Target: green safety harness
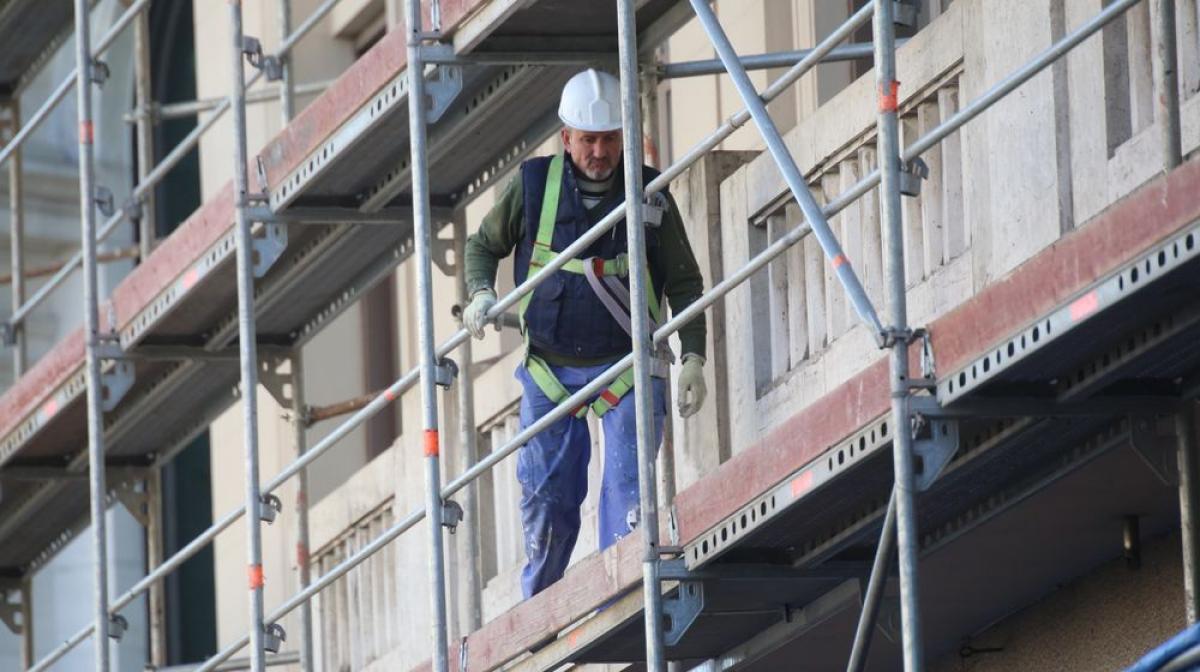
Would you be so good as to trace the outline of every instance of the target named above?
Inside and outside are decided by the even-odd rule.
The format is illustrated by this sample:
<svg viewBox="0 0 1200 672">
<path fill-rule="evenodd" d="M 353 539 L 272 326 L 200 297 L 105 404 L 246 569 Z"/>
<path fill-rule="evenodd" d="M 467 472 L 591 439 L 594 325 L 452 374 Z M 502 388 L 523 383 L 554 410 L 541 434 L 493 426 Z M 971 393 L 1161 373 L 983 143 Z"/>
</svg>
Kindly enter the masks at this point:
<svg viewBox="0 0 1200 672">
<path fill-rule="evenodd" d="M 631 333 L 628 291 L 619 279 L 629 276 L 628 256 L 620 253 L 616 259 L 601 259 L 597 257 L 570 260 L 559 270 L 585 276 L 593 290 L 615 319 L 627 332 Z M 559 154 L 552 159 L 547 176 L 538 227 L 530 261 L 530 273 L 547 265 L 558 255 L 551 248 L 556 222 L 564 164 L 563 156 Z M 524 295 L 519 305 L 519 313 L 526 346 L 525 368 L 534 382 L 546 397 L 557 404 L 567 399 L 571 395 L 554 374 L 544 359 L 532 353 L 525 323 L 525 314 L 533 292 Z M 589 407 L 598 418 L 618 404 L 620 399 L 633 388 L 633 369 L 627 369 L 589 405 L 585 404 L 571 411 L 576 418 L 585 418 Z M 646 276 L 647 298 L 653 331 L 661 325 L 661 305 L 653 289 L 647 267 Z M 652 375 L 665 378 L 671 357 L 670 351 L 664 342 L 654 358 Z M 661 216 L 662 206 L 648 205 L 659 208 L 657 215 Z"/>
</svg>

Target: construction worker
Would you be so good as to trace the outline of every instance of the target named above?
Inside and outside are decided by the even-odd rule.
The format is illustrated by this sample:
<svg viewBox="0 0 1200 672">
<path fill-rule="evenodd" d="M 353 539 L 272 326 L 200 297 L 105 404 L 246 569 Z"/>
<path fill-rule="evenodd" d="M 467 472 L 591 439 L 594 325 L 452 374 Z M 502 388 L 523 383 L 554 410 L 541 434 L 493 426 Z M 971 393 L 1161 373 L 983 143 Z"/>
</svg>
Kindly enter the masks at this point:
<svg viewBox="0 0 1200 672">
<path fill-rule="evenodd" d="M 496 304 L 495 279 L 499 261 L 515 251 L 514 280 L 518 285 L 611 211 L 625 207 L 619 81 L 607 73 L 589 69 L 574 76 L 563 89 L 559 110 L 563 154 L 527 160 L 465 247 L 466 276 L 471 299 L 462 317 L 473 337 L 483 338 L 487 312 Z M 591 439 L 586 419 L 589 410 L 601 418 L 605 451 L 599 515 L 599 547 L 605 549 L 637 527 L 640 512 L 635 411 L 631 369 L 585 406 L 555 422 L 519 450 L 517 472 L 522 488 L 521 508 L 527 563 L 521 576 L 524 596 L 531 597 L 563 576 L 580 528 L 580 507 L 587 493 Z M 515 374 L 524 389 L 520 410 L 521 427 L 528 427 L 631 351 L 626 224 L 624 220 L 539 286 L 519 304 L 527 356 Z M 648 298 L 653 324 L 663 324 L 663 295 L 677 313 L 702 294 L 702 279 L 678 211 L 667 192 L 648 199 L 644 224 L 652 293 Z M 684 418 L 698 412 L 704 400 L 705 323 L 702 314 L 679 331 L 683 359 L 677 392 L 679 411 Z M 654 448 L 661 444 L 671 352 L 660 346 L 653 358 Z M 646 184 L 658 173 L 643 166 Z"/>
</svg>

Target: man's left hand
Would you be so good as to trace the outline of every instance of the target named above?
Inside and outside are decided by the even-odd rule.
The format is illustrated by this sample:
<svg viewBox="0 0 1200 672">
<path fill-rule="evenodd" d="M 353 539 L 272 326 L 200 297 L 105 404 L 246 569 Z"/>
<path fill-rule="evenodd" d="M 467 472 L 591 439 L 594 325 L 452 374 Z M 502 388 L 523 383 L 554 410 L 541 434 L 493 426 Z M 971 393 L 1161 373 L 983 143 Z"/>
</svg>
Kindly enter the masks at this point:
<svg viewBox="0 0 1200 672">
<path fill-rule="evenodd" d="M 703 375 L 703 366 L 705 359 L 699 355 L 690 353 L 683 356 L 682 370 L 678 377 L 677 394 L 677 406 L 681 417 L 686 418 L 692 416 L 700 410 L 706 397 L 707 391 Z"/>
</svg>

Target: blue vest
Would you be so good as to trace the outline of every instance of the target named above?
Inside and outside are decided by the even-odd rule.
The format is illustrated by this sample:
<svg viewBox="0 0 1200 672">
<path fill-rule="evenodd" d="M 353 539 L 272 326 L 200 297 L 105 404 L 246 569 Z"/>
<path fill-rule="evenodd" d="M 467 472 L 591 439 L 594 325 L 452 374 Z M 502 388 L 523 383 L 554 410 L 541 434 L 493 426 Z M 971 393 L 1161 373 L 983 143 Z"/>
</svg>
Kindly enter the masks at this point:
<svg viewBox="0 0 1200 672">
<path fill-rule="evenodd" d="M 583 275 L 559 271 L 536 288 L 525 313 L 528 340 L 539 350 L 571 357 L 598 359 L 625 355 L 632 350 L 631 339 L 596 296 Z M 556 252 L 564 249 L 611 211 L 623 205 L 623 167 L 618 165 L 610 195 L 590 211 L 584 207 L 574 174 L 573 166 L 569 159 L 565 162 L 552 246 Z M 550 157 L 538 157 L 525 162 L 521 165 L 524 209 L 524 235 L 516 249 L 514 257 L 514 280 L 518 286 L 526 279 L 539 222 Z M 579 258 L 599 257 L 605 259 L 615 258 L 627 250 L 626 224 L 624 219 L 593 243 Z M 646 227 L 647 256 L 655 294 L 662 298 L 665 273 L 661 258 L 658 233 L 654 227 Z M 653 169 L 643 165 L 643 180 L 646 185 L 659 174 Z"/>
</svg>

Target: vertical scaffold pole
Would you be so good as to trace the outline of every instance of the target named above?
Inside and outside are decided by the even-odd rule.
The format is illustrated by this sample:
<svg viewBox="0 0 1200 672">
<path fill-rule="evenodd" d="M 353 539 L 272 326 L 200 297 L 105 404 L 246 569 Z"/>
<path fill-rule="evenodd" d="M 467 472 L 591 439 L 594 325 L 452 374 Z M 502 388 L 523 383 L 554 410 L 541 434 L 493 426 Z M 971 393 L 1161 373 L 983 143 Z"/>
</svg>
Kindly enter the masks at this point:
<svg viewBox="0 0 1200 672">
<path fill-rule="evenodd" d="M 643 543 L 643 582 L 647 670 L 654 672 L 665 672 L 662 600 L 659 582 L 660 564 L 658 504 L 655 456 L 656 447 L 650 366 L 652 349 L 647 293 L 653 290 L 646 281 L 648 277 L 642 211 L 643 197 L 643 139 L 638 82 L 636 15 L 632 0 L 617 0 L 619 59 L 623 129 L 623 157 L 631 303 L 635 413 L 636 419 L 641 532 Z"/>
<path fill-rule="evenodd" d="M 36 651 L 34 634 L 32 576 L 27 576 L 21 579 L 21 620 L 22 626 L 21 639 L 21 650 L 22 670 L 30 670 L 36 662 Z"/>
<path fill-rule="evenodd" d="M 25 300 L 24 250 L 24 220 L 23 197 L 22 153 L 19 148 L 14 148 L 9 164 L 10 247 L 11 291 L 12 312 L 16 313 Z M 27 361 L 27 352 L 24 321 L 11 324 L 13 344 L 13 381 L 23 375 Z M 21 122 L 19 98 L 14 97 L 9 101 L 11 130 L 10 143 L 19 130 Z"/>
<path fill-rule="evenodd" d="M 238 298 L 239 348 L 240 357 L 244 436 L 250 639 L 249 659 L 251 672 L 262 672 L 265 668 L 263 587 L 264 583 L 261 541 L 261 501 L 259 480 L 257 402 L 257 364 L 252 255 L 251 223 L 247 216 L 248 190 L 247 142 L 242 12 L 241 0 L 229 0 L 232 35 L 232 80 L 231 107 L 233 112 L 236 231 L 236 263 Z"/>
<path fill-rule="evenodd" d="M 135 95 L 137 146 L 137 165 L 138 183 L 142 185 L 155 166 L 154 145 L 154 117 L 151 78 L 152 73 L 149 24 L 149 3 L 134 20 Z M 156 223 L 155 192 L 150 188 L 142 201 L 139 221 L 139 256 L 143 262 L 153 249 L 156 235 Z"/>
<path fill-rule="evenodd" d="M 918 595 L 918 574 L 917 567 L 919 544 L 915 506 L 915 489 L 909 407 L 908 327 L 907 322 L 905 270 L 900 192 L 899 188 L 898 83 L 896 79 L 893 2 L 876 2 L 874 21 L 875 64 L 879 106 L 878 119 L 878 151 L 881 175 L 880 198 L 884 228 L 888 236 L 888 279 L 891 314 L 891 378 L 890 383 L 894 441 L 893 447 L 899 571 L 901 593 L 902 643 L 905 672 L 922 672 L 924 665 Z"/>
<path fill-rule="evenodd" d="M 308 489 L 308 468 L 303 468 L 296 475 L 296 554 L 298 581 L 301 591 L 311 584 L 311 572 L 309 538 Z M 290 359 L 293 405 L 291 418 L 297 460 L 307 452 L 307 407 L 301 349 L 297 348 L 292 354 Z M 314 666 L 313 639 L 313 622 L 311 601 L 305 601 L 300 607 L 300 627 L 299 640 L 300 668 L 302 672 L 311 672 Z"/>
<path fill-rule="evenodd" d="M 83 302 L 86 360 L 87 415 L 91 522 L 93 546 L 93 567 L 94 663 L 96 672 L 109 671 L 108 632 L 109 616 L 106 521 L 106 482 L 100 361 L 97 351 L 99 340 L 98 282 L 94 184 L 94 127 L 92 115 L 92 69 L 88 0 L 74 0 L 76 64 L 79 75 L 76 79 L 78 127 L 83 284 L 84 288 Z"/>
<path fill-rule="evenodd" d="M 306 467 L 297 474 L 295 503 L 296 507 L 296 548 L 297 578 L 301 591 L 311 584 L 308 500 L 308 472 Z M 303 376 L 302 351 L 296 348 L 290 359 L 293 398 L 292 421 L 296 458 L 301 457 L 307 450 L 306 423 L 307 406 Z M 313 626 L 312 602 L 307 600 L 300 606 L 299 623 L 299 651 L 301 672 L 311 672 L 314 667 Z M 282 124 L 286 128 L 294 116 L 295 83 L 291 52 L 282 55 L 282 76 L 279 86 L 280 111 Z M 292 33 L 292 0 L 278 0 L 278 19 L 281 43 L 286 41 Z"/>
<path fill-rule="evenodd" d="M 146 544 L 146 566 L 150 572 L 162 565 L 164 558 L 162 500 L 162 467 L 150 466 L 145 479 L 145 488 L 147 507 Z M 148 591 L 149 631 L 149 662 L 155 669 L 166 666 L 167 661 L 167 645 L 164 584 L 156 581 Z"/>
<path fill-rule="evenodd" d="M 424 436 L 426 519 L 429 526 L 430 580 L 434 672 L 447 672 L 449 668 L 444 554 L 442 531 L 442 511 L 437 398 L 435 386 L 435 346 L 433 329 L 431 245 L 432 229 L 426 146 L 426 103 L 422 47 L 423 39 L 420 0 L 405 0 L 406 17 L 409 95 L 409 120 L 415 249 L 418 275 L 420 381 Z"/>
<path fill-rule="evenodd" d="M 1194 625 L 1200 618 L 1200 530 L 1200 492 L 1197 480 L 1200 476 L 1200 460 L 1197 453 L 1196 401 L 1186 400 L 1176 414 L 1175 422 L 1178 456 L 1182 549 L 1182 560 L 1184 580 L 1185 613 L 1187 624 Z"/>
<path fill-rule="evenodd" d="M 465 521 L 468 526 L 465 542 L 465 554 L 470 565 L 466 573 L 466 588 L 468 595 L 466 631 L 473 632 L 482 625 L 482 600 L 480 576 L 482 569 L 479 563 L 479 509 L 477 480 L 473 482 L 464 489 L 463 507 Z M 473 370 L 473 339 L 467 338 L 459 348 L 460 364 L 457 385 L 457 401 L 459 409 L 459 431 L 463 470 L 478 462 L 478 449 L 474 410 Z M 465 273 L 465 245 L 467 234 L 466 212 L 460 208 L 454 215 L 453 226 L 457 300 L 460 306 L 465 307 L 469 299 Z"/>
<path fill-rule="evenodd" d="M 1154 67 L 1157 82 L 1156 103 L 1158 110 L 1157 116 L 1161 129 L 1164 171 L 1170 171 L 1182 163 L 1180 100 L 1178 84 L 1178 63 L 1175 0 L 1155 0 L 1156 30 L 1158 38 Z"/>
</svg>

